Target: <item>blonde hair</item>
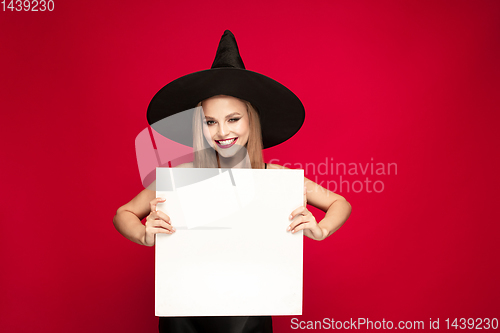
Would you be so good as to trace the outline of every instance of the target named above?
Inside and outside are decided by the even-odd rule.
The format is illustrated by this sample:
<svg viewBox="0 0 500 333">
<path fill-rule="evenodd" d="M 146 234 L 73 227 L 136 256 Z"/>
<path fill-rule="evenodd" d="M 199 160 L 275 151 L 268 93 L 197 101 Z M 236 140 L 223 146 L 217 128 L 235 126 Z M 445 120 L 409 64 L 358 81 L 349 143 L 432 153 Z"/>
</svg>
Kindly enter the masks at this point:
<svg viewBox="0 0 500 333">
<path fill-rule="evenodd" d="M 193 132 L 194 168 L 220 168 L 219 155 L 210 145 L 207 141 L 203 133 L 204 114 L 201 106 L 202 102 L 199 102 L 193 115 Z M 262 169 L 264 166 L 262 152 L 263 147 L 261 129 L 259 116 L 256 110 L 249 102 L 241 100 L 246 105 L 249 118 L 249 137 L 246 146 L 247 151 L 251 164 L 252 169 Z"/>
</svg>

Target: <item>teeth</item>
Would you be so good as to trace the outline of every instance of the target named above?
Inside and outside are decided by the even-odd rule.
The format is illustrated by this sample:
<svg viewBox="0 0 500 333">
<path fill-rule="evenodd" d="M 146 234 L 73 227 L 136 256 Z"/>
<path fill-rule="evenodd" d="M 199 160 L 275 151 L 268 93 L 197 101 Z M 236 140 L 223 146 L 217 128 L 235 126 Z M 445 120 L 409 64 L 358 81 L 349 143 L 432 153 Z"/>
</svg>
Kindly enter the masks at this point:
<svg viewBox="0 0 500 333">
<path fill-rule="evenodd" d="M 222 145 L 228 145 L 232 143 L 235 139 L 229 139 L 227 140 L 219 140 L 218 143 Z"/>
</svg>

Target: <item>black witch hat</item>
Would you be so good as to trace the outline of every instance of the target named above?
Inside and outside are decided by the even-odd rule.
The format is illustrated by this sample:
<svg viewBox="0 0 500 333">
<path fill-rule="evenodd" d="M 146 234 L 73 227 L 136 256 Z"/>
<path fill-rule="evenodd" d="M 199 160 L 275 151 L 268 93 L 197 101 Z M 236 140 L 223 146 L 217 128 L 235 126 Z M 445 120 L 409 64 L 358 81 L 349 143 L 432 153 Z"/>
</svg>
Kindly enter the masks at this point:
<svg viewBox="0 0 500 333">
<path fill-rule="evenodd" d="M 280 144 L 294 135 L 301 127 L 305 118 L 304 106 L 296 95 L 280 83 L 266 76 L 246 69 L 240 56 L 237 44 L 234 35 L 227 29 L 221 38 L 214 61 L 210 69 L 189 74 L 181 77 L 171 82 L 158 91 L 151 101 L 147 111 L 147 122 L 152 126 L 166 118 L 184 111 L 195 108 L 198 103 L 208 98 L 218 95 L 229 95 L 250 102 L 259 114 L 264 149 Z M 172 140 L 188 146 L 192 146 L 192 130 L 190 121 L 181 125 L 170 126 L 167 131 L 163 130 L 161 134 Z"/>
</svg>

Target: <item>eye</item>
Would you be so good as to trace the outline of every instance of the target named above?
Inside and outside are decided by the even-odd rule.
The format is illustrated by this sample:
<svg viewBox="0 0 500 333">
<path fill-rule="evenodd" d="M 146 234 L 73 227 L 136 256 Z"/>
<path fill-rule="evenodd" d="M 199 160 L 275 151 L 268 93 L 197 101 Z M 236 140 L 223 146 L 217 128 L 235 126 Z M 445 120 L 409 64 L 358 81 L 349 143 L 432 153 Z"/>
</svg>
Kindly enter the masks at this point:
<svg viewBox="0 0 500 333">
<path fill-rule="evenodd" d="M 212 125 L 215 124 L 215 121 L 209 120 L 208 119 L 205 123 L 208 125 Z"/>
<path fill-rule="evenodd" d="M 241 119 L 242 118 L 233 118 L 228 121 L 232 122 L 235 122 Z"/>
</svg>

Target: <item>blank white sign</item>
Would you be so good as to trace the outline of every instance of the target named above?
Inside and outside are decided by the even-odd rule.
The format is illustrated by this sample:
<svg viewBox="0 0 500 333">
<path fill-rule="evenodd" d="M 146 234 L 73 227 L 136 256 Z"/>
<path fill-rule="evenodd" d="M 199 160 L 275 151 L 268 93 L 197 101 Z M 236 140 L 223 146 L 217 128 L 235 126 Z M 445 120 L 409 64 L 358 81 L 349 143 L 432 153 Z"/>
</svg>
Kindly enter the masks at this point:
<svg viewBox="0 0 500 333">
<path fill-rule="evenodd" d="M 157 316 L 241 316 L 264 315 L 302 315 L 303 235 L 301 231 L 294 234 L 286 231 L 292 211 L 303 204 L 304 170 L 169 168 L 157 168 L 156 184 L 157 196 L 165 198 L 166 202 L 158 205 L 156 209 L 161 210 L 171 217 L 171 222 L 177 231 L 170 235 L 157 233 L 155 253 L 155 311 Z"/>
</svg>

